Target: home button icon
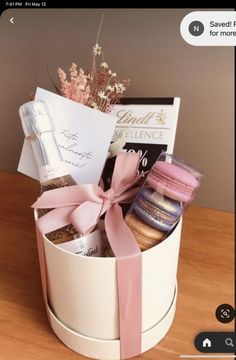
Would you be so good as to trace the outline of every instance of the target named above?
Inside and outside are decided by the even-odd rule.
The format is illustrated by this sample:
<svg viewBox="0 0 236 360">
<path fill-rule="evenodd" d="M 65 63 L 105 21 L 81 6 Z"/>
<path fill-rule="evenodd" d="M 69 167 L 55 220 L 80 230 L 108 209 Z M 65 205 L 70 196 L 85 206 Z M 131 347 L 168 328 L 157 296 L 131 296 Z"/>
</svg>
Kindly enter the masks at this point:
<svg viewBox="0 0 236 360">
<path fill-rule="evenodd" d="M 203 340 L 202 345 L 205 349 L 207 347 L 210 348 L 211 346 L 211 341 L 207 338 Z"/>
</svg>

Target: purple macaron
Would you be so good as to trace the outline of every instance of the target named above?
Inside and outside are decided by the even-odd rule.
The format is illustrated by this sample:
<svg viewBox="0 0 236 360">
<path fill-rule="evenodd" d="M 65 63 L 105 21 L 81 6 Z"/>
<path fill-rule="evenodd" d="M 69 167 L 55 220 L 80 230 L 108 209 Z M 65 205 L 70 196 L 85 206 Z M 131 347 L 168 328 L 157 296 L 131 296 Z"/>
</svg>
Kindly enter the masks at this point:
<svg viewBox="0 0 236 360">
<path fill-rule="evenodd" d="M 133 210 L 137 216 L 147 224 L 148 224 L 155 228 L 165 232 L 169 231 L 172 227 L 178 220 L 182 213 L 182 207 L 180 202 L 171 199 L 163 195 L 148 187 L 143 187 L 133 205 Z"/>
</svg>

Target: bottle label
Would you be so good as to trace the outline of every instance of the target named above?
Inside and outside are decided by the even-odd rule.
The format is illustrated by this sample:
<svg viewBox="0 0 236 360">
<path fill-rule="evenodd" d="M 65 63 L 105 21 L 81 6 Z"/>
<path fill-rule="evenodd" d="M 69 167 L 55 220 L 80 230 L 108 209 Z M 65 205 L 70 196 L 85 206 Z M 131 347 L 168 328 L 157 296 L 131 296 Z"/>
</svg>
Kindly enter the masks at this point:
<svg viewBox="0 0 236 360">
<path fill-rule="evenodd" d="M 56 178 L 62 177 L 68 175 L 68 170 L 64 162 L 61 161 L 57 163 L 52 165 L 53 164 L 42 166 L 39 169 L 40 182 L 42 183 L 49 180 Z"/>
<path fill-rule="evenodd" d="M 103 256 L 103 241 L 102 234 L 100 230 L 97 230 L 87 235 L 86 236 L 77 238 L 78 239 L 72 240 L 61 244 L 55 245 L 67 251 L 84 256 L 101 257 Z"/>
</svg>

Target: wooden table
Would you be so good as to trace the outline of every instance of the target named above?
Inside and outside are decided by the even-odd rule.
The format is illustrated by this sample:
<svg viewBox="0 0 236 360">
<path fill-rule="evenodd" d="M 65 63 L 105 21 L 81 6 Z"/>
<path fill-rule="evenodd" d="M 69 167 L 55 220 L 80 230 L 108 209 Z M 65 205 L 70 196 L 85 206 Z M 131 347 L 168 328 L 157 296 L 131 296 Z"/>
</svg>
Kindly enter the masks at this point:
<svg viewBox="0 0 236 360">
<path fill-rule="evenodd" d="M 0 271 L 0 360 L 62 360 L 86 359 L 64 346 L 48 326 L 42 296 L 32 210 L 30 206 L 38 196 L 39 184 L 35 181 L 20 174 L 1 172 L 0 177 L 0 202 L 1 206 L 0 217 L 0 240 L 1 244 Z M 179 354 L 197 354 L 193 344 L 196 334 L 202 331 L 233 331 L 233 323 L 225 324 L 219 323 L 215 317 L 215 309 L 219 304 L 228 303 L 233 305 L 234 301 L 233 289 L 234 275 L 233 252 L 234 254 L 233 230 L 234 214 L 194 206 L 190 206 L 184 217 L 178 276 L 179 286 L 176 315 L 173 325 L 165 338 L 154 348 L 138 357 L 138 359 L 155 360 L 179 359 Z"/>
</svg>

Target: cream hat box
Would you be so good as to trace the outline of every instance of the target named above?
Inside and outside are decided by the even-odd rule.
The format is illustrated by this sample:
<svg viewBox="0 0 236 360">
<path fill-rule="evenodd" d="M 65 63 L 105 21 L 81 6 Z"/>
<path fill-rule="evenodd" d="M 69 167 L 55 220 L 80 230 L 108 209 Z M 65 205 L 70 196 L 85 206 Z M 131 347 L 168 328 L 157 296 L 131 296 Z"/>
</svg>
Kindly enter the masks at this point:
<svg viewBox="0 0 236 360">
<path fill-rule="evenodd" d="M 52 329 L 58 337 L 66 346 L 79 353 L 90 358 L 105 360 L 120 359 L 119 320 L 118 296 L 116 274 L 116 258 L 88 257 L 71 253 L 52 244 L 44 235 L 43 241 L 47 282 L 47 295 L 48 299 L 47 310 Z M 154 346 L 164 338 L 170 328 L 174 318 L 177 294 L 177 283 L 176 279 L 178 263 L 182 223 L 182 218 L 171 234 L 162 242 L 148 250 L 142 252 L 142 335 L 141 352 L 145 352 Z"/>
</svg>

